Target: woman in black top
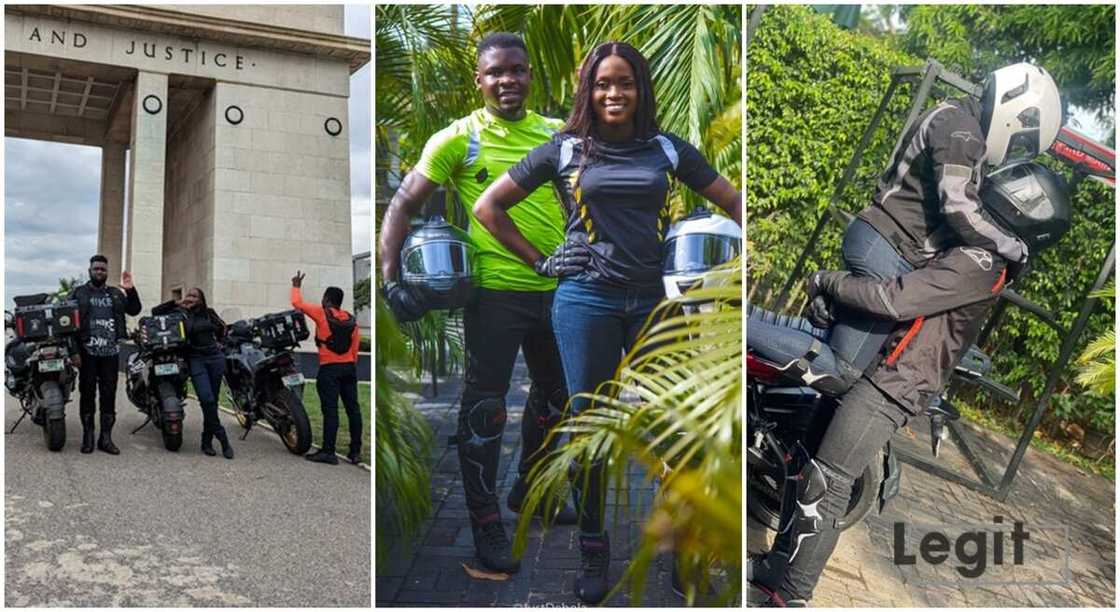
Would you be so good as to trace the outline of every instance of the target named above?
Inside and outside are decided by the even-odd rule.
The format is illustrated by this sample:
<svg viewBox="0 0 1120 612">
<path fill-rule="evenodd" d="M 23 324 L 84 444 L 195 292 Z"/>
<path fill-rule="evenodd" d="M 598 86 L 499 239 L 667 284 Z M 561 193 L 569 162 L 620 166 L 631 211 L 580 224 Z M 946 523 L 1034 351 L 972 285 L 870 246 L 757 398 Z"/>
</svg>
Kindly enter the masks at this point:
<svg viewBox="0 0 1120 612">
<path fill-rule="evenodd" d="M 177 307 L 182 309 L 186 316 L 185 328 L 188 340 L 188 351 L 187 358 L 190 375 L 203 415 L 203 429 L 201 437 L 201 450 L 205 455 L 216 456 L 212 442 L 215 437 L 221 443 L 223 457 L 233 459 L 234 453 L 226 432 L 221 424 L 218 413 L 218 401 L 222 379 L 225 372 L 225 357 L 221 349 L 221 342 L 225 335 L 226 325 L 213 309 L 208 308 L 204 293 L 197 287 L 189 290 L 180 302 L 168 301 L 152 310 L 154 315 Z"/>
<path fill-rule="evenodd" d="M 728 181 L 717 173 L 691 144 L 658 129 L 653 88 L 648 64 L 638 51 L 626 43 L 612 42 L 598 46 L 583 62 L 571 114 L 564 129 L 500 177 L 478 199 L 473 210 L 478 220 L 506 247 L 542 275 L 560 278 L 551 313 L 574 413 L 587 407 L 588 401 L 575 395 L 592 391 L 613 377 L 624 353 L 630 350 L 653 308 L 664 296 L 661 274 L 663 240 L 670 226 L 670 184 L 673 177 L 718 206 L 739 223 L 741 218 L 741 196 Z M 604 492 L 602 469 L 592 469 L 589 483 L 575 483 L 576 500 L 580 513 L 580 542 L 583 567 L 575 591 L 585 602 L 599 603 L 608 592 L 609 541 L 603 524 Z M 542 254 L 519 232 L 506 211 L 547 182 L 556 188 L 566 212 L 565 242 L 550 255 Z M 585 486 L 588 493 L 582 504 L 579 495 Z"/>
</svg>

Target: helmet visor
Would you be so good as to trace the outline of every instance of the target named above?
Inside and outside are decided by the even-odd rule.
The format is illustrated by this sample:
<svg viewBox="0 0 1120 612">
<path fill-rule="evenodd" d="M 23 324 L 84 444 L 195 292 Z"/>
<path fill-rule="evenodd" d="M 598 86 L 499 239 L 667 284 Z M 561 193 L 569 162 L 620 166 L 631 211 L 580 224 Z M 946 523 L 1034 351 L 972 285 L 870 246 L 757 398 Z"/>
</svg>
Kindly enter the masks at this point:
<svg viewBox="0 0 1120 612">
<path fill-rule="evenodd" d="M 713 234 L 686 234 L 671 239 L 666 243 L 662 269 L 664 274 L 694 274 L 703 272 L 734 259 L 740 252 L 740 240 L 729 236 Z"/>
<path fill-rule="evenodd" d="M 473 247 L 458 241 L 431 241 L 410 248 L 402 253 L 402 276 L 406 279 L 419 279 L 431 277 L 466 277 L 472 274 Z"/>
</svg>

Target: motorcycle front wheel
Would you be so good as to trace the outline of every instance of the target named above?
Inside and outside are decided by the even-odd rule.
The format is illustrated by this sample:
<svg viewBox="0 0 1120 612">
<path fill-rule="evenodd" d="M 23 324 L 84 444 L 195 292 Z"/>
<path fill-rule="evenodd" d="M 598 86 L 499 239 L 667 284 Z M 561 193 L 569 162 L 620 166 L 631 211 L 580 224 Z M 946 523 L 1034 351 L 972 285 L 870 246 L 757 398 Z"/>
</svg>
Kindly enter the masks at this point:
<svg viewBox="0 0 1120 612">
<path fill-rule="evenodd" d="M 290 452 L 297 455 L 305 454 L 311 446 L 311 426 L 301 399 L 290 388 L 284 388 L 274 394 L 271 400 L 288 418 L 286 423 L 271 423 Z"/>
<path fill-rule="evenodd" d="M 773 473 L 763 474 L 759 468 L 748 472 L 748 511 L 755 520 L 772 530 L 776 531 L 780 530 L 781 506 L 784 484 L 784 478 Z M 883 455 L 880 453 L 872 464 L 866 467 L 860 477 L 853 484 L 847 510 L 839 525 L 842 530 L 846 530 L 863 520 L 875 505 L 878 496 L 879 486 L 883 479 Z"/>
<path fill-rule="evenodd" d="M 65 417 L 52 418 L 48 415 L 60 415 L 64 414 L 65 399 L 60 385 L 56 382 L 45 382 L 40 386 L 41 400 L 41 408 L 44 414 L 43 433 L 47 449 L 54 452 L 60 452 L 65 445 L 66 437 Z"/>
</svg>

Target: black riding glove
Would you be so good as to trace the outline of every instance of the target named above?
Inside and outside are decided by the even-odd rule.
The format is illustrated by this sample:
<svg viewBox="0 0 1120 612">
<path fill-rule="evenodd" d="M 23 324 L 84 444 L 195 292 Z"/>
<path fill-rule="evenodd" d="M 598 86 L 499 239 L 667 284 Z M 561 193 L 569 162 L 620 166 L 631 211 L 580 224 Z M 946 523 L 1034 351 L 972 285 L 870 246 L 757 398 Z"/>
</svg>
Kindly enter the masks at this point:
<svg viewBox="0 0 1120 612">
<path fill-rule="evenodd" d="M 591 260 L 590 248 L 584 243 L 570 239 L 556 247 L 552 254 L 546 257 L 541 257 L 534 265 L 534 269 L 538 275 L 555 278 L 574 275 L 584 272 Z"/>
<path fill-rule="evenodd" d="M 382 294 L 390 310 L 397 321 L 403 323 L 415 321 L 423 317 L 427 309 L 408 287 L 396 282 L 390 282 L 381 288 Z"/>
<path fill-rule="evenodd" d="M 807 318 L 814 327 L 825 329 L 830 328 L 835 321 L 831 306 L 831 302 L 825 295 L 818 295 L 811 300 L 807 313 Z"/>
</svg>

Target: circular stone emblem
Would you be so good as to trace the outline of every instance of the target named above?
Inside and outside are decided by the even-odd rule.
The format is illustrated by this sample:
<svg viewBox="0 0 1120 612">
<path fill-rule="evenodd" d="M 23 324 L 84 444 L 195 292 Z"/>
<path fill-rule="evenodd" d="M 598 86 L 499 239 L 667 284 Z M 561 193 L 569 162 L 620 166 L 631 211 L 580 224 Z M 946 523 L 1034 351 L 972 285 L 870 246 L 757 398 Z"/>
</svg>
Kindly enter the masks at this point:
<svg viewBox="0 0 1120 612">
<path fill-rule="evenodd" d="M 145 111 L 150 114 L 158 114 L 162 109 L 163 104 L 160 98 L 155 95 L 148 95 L 143 100 L 142 105 Z"/>
<path fill-rule="evenodd" d="M 235 105 L 230 105 L 225 111 L 225 117 L 230 124 L 236 125 L 242 122 L 244 117 L 244 114 L 241 108 Z"/>
<path fill-rule="evenodd" d="M 340 134 L 342 130 L 342 125 L 339 119 L 331 117 L 325 121 L 324 126 L 325 131 L 332 136 L 336 136 Z"/>
</svg>

